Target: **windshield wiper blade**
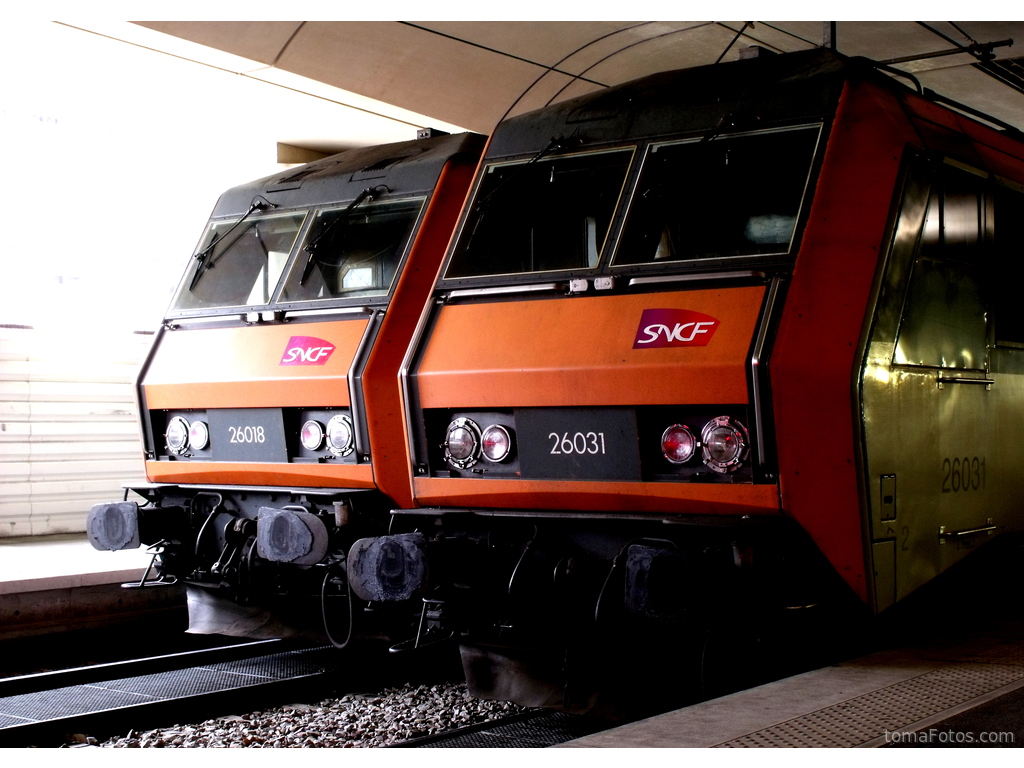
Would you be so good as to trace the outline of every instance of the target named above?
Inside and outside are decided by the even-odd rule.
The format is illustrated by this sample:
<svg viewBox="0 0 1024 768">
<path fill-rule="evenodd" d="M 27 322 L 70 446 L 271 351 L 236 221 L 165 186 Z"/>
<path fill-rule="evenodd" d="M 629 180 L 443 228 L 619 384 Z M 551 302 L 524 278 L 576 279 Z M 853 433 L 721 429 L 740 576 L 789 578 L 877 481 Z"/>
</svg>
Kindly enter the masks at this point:
<svg viewBox="0 0 1024 768">
<path fill-rule="evenodd" d="M 321 240 L 341 222 L 346 220 L 354 209 L 367 199 L 373 201 L 375 196 L 392 191 L 385 185 L 378 185 L 377 187 L 367 188 L 360 192 L 354 200 L 331 222 L 318 234 L 316 238 L 304 246 L 303 250 L 308 254 L 299 283 L 303 287 L 311 275 L 315 260 L 316 249 Z"/>
<path fill-rule="evenodd" d="M 749 130 L 753 130 L 758 126 L 760 119 L 758 115 L 751 113 L 727 113 L 722 115 L 715 125 L 703 135 L 699 143 L 704 144 L 714 140 L 723 134 Z"/>
<path fill-rule="evenodd" d="M 219 238 L 215 232 L 211 241 L 205 248 L 193 255 L 198 261 L 198 265 L 189 286 L 189 292 L 193 291 L 205 272 L 214 266 L 212 255 L 216 245 L 222 242 L 255 211 L 262 211 L 269 207 L 277 207 L 277 205 L 260 198 L 254 198 L 247 212 Z"/>
<path fill-rule="evenodd" d="M 524 163 L 514 167 L 508 175 L 498 181 L 492 190 L 475 204 L 474 211 L 480 212 L 486 209 L 492 200 L 499 191 L 526 169 L 552 153 L 574 147 L 582 144 L 582 139 L 575 133 L 567 138 L 560 134 L 552 138 L 548 144 L 539 152 Z"/>
</svg>

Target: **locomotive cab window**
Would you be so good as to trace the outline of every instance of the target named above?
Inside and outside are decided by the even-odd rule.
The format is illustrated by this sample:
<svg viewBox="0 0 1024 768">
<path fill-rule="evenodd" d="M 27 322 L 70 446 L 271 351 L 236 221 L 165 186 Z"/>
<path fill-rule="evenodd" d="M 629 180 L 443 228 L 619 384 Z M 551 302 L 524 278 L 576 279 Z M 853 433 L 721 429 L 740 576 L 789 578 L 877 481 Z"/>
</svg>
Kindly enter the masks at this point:
<svg viewBox="0 0 1024 768">
<path fill-rule="evenodd" d="M 912 267 L 893 360 L 894 364 L 946 368 L 982 370 L 986 368 L 988 328 L 985 263 L 990 222 L 988 196 L 983 189 L 980 180 L 966 174 L 947 174 L 931 190 L 917 253 Z"/>
<path fill-rule="evenodd" d="M 490 165 L 486 170 L 460 241 L 445 275 L 446 279 L 498 275 L 507 275 L 564 270 L 586 270 L 596 268 L 620 197 L 633 150 L 618 150 L 512 163 Z"/>
<path fill-rule="evenodd" d="M 282 289 L 279 302 L 313 301 L 338 298 L 380 296 L 388 293 L 423 205 L 423 197 L 393 201 L 385 201 L 318 211 Z"/>
<path fill-rule="evenodd" d="M 191 262 L 171 306 L 171 312 L 214 308 L 265 305 L 270 302 L 305 217 L 304 213 L 211 222 L 199 250 Z"/>
<path fill-rule="evenodd" d="M 818 126 L 799 129 L 721 137 L 652 146 L 646 159 L 615 260 L 617 266 L 725 257 L 788 253 L 792 245 L 819 134 Z"/>
</svg>

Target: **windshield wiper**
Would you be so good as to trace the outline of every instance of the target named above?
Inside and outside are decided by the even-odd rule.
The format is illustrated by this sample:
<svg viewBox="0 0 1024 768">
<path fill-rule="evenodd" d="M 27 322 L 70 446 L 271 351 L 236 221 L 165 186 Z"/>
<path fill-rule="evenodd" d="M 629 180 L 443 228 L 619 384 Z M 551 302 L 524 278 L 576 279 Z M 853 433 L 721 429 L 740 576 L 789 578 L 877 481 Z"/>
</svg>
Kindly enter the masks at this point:
<svg viewBox="0 0 1024 768">
<path fill-rule="evenodd" d="M 545 157 L 557 151 L 561 151 L 582 144 L 582 139 L 575 133 L 567 138 L 560 134 L 550 140 L 549 144 L 526 162 L 514 167 L 508 175 L 498 181 L 495 187 L 474 205 L 474 211 L 479 213 L 485 210 L 498 192 L 507 185 L 509 181 L 517 177 L 525 170 Z"/>
<path fill-rule="evenodd" d="M 257 211 L 262 211 L 270 207 L 278 206 L 262 198 L 254 198 L 247 212 L 220 237 L 215 232 L 210 243 L 204 248 L 193 256 L 199 261 L 189 287 L 189 292 L 193 291 L 201 278 L 206 271 L 214 267 L 214 261 L 212 256 L 215 246 L 222 242 L 240 225 L 252 214 Z"/>
<path fill-rule="evenodd" d="M 316 248 L 323 238 L 338 224 L 346 219 L 354 209 L 367 199 L 373 201 L 375 196 L 392 191 L 385 185 L 378 185 L 377 187 L 363 189 L 351 203 L 310 242 L 302 248 L 308 255 L 299 283 L 303 287 L 311 275 L 315 260 Z"/>
<path fill-rule="evenodd" d="M 727 113 L 722 115 L 716 124 L 703 135 L 699 143 L 704 144 L 716 139 L 723 134 L 749 130 L 753 130 L 759 125 L 760 117 L 752 113 Z"/>
</svg>

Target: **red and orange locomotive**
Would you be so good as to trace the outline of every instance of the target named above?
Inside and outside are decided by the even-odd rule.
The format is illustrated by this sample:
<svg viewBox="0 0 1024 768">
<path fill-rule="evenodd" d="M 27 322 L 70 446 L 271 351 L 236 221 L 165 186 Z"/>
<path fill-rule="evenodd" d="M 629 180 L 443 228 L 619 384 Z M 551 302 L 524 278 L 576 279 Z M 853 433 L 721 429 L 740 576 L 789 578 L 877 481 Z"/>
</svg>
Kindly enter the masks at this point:
<svg viewBox="0 0 1024 768">
<path fill-rule="evenodd" d="M 530 703 L 587 707 L 609 658 L 633 658 L 652 641 L 694 679 L 772 616 L 848 598 L 874 612 L 884 611 L 1000 532 L 1021 529 L 1024 477 L 1010 444 L 1024 426 L 1024 320 L 1013 292 L 1024 250 L 1024 145 L 1019 134 L 897 83 L 865 62 L 815 50 L 655 75 L 507 120 L 492 135 L 434 286 L 401 305 L 396 291 L 371 348 L 389 345 L 388 362 L 377 368 L 383 408 L 372 407 L 371 379 L 364 375 L 365 423 L 353 408 L 351 428 L 372 451 L 373 481 L 350 481 L 344 458 L 301 465 L 285 449 L 267 460 L 153 459 L 140 529 L 165 508 L 192 527 L 175 529 L 186 568 L 165 548 L 165 570 L 186 579 L 204 547 L 203 519 L 233 519 L 254 574 L 265 558 L 347 591 L 357 630 L 363 605 L 409 617 L 407 638 L 396 637 L 396 650 L 454 638 L 474 691 Z M 200 345 L 199 331 L 165 332 L 141 386 L 155 447 L 181 410 L 222 408 L 244 429 L 241 408 L 280 408 L 284 447 L 299 442 L 302 422 L 329 421 L 325 405 L 346 406 L 246 366 L 256 348 L 275 366 L 295 328 L 233 321 L 221 350 L 245 342 L 244 360 L 220 363 L 217 374 L 189 362 Z M 381 490 L 360 518 L 361 497 L 321 490 L 342 481 Z M 310 534 L 320 524 L 326 547 L 286 560 Z M 350 507 L 358 535 L 345 534 L 335 510 Z M 330 390 L 336 372 L 323 367 L 312 391 Z M 158 359 L 170 338 L 182 340 L 173 362 Z M 403 333 L 389 337 L 386 318 L 403 313 Z M 343 344 L 315 323 L 301 334 Z"/>
<path fill-rule="evenodd" d="M 187 583 L 191 631 L 273 638 L 307 627 L 336 576 L 338 551 L 346 551 L 359 532 L 377 532 L 379 518 L 394 504 L 412 504 L 397 370 L 433 283 L 482 150 L 485 137 L 436 135 L 427 129 L 419 140 L 349 151 L 227 191 L 217 203 L 204 236 L 188 267 L 137 381 L 148 485 L 131 489 L 146 501 L 95 505 L 86 524 L 94 547 L 113 550 L 145 544 L 157 547 L 159 580 Z"/>
</svg>

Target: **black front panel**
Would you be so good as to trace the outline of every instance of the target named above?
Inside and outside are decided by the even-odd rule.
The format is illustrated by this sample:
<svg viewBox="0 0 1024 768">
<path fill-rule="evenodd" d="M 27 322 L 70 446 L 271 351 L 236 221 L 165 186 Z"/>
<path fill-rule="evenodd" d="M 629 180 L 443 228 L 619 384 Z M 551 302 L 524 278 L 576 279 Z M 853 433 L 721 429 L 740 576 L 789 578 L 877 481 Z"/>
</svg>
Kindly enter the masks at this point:
<svg viewBox="0 0 1024 768">
<path fill-rule="evenodd" d="M 150 412 L 154 442 L 150 450 L 152 458 L 165 461 L 198 461 L 288 463 L 360 463 L 358 452 L 352 449 L 341 452 L 332 451 L 326 436 L 332 417 L 347 417 L 351 425 L 351 411 L 346 408 L 303 409 L 299 408 L 247 408 L 243 409 L 189 409 L 155 410 Z M 185 420 L 186 429 L 204 426 L 208 427 L 208 438 L 204 444 L 198 444 L 190 429 L 188 441 L 172 449 L 167 434 L 174 420 Z M 303 425 L 310 421 L 318 422 L 321 438 L 316 447 L 304 447 L 301 438 Z"/>
<path fill-rule="evenodd" d="M 519 455 L 524 477 L 544 479 L 640 481 L 641 475 L 635 411 L 631 408 L 515 408 Z"/>
<path fill-rule="evenodd" d="M 772 482 L 772 478 L 755 470 L 758 460 L 756 450 L 757 434 L 750 407 L 742 404 L 704 405 L 681 404 L 632 407 L 525 407 L 489 411 L 430 409 L 424 412 L 429 462 L 423 473 L 438 477 L 516 478 L 544 480 L 577 480 L 633 482 L 733 483 Z M 490 425 L 502 426 L 512 442 L 508 456 L 497 460 L 489 460 L 480 446 L 454 462 L 446 452 L 446 435 L 469 421 L 481 445 Z M 672 447 L 664 442 L 669 429 L 687 432 L 691 451 L 686 455 L 668 454 Z"/>
<path fill-rule="evenodd" d="M 207 413 L 213 459 L 217 461 L 234 462 L 258 462 L 281 463 L 289 461 L 283 418 L 281 409 L 263 408 L 243 409 L 211 409 Z"/>
</svg>

